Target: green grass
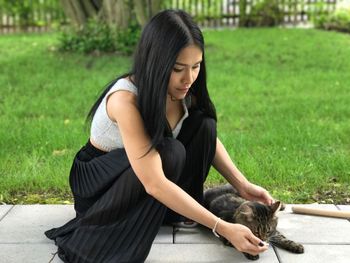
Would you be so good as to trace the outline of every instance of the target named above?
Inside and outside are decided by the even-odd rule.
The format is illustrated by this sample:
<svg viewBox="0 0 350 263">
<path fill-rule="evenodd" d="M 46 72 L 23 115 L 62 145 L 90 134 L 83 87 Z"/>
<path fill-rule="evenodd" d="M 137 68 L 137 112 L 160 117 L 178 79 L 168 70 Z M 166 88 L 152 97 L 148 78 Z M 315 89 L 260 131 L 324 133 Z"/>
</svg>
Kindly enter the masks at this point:
<svg viewBox="0 0 350 263">
<path fill-rule="evenodd" d="M 205 31 L 208 84 L 212 98 L 217 108 L 219 136 L 240 169 L 251 181 L 265 187 L 276 197 L 288 202 L 310 202 L 321 199 L 327 202 L 345 203 L 350 194 L 350 62 L 350 36 L 334 32 L 294 29 L 242 29 L 233 31 Z M 76 152 L 88 139 L 88 130 L 83 121 L 90 107 L 106 83 L 116 76 L 128 70 L 132 58 L 109 55 L 96 57 L 76 54 L 62 54 L 54 50 L 57 40 L 57 34 L 40 35 L 9 35 L 0 37 L 0 165 L 0 201 L 12 203 L 27 202 L 39 202 L 63 200 L 69 199 L 68 176 L 71 162 Z M 215 171 L 210 172 L 208 185 L 224 182 Z"/>
</svg>

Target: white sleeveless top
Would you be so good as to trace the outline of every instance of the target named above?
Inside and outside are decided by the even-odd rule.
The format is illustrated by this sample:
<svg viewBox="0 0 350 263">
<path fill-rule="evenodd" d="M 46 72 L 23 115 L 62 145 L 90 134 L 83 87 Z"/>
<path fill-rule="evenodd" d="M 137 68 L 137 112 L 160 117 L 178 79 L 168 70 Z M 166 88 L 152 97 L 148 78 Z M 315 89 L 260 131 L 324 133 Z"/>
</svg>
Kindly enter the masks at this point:
<svg viewBox="0 0 350 263">
<path fill-rule="evenodd" d="M 124 148 L 124 147 L 118 124 L 110 119 L 107 113 L 106 105 L 106 101 L 109 96 L 116 91 L 123 90 L 131 92 L 137 95 L 138 93 L 136 86 L 131 82 L 124 78 L 118 80 L 112 87 L 105 96 L 101 102 L 94 115 L 92 120 L 90 133 L 90 137 L 97 146 L 103 150 L 108 152 L 114 149 L 120 148 Z M 179 121 L 176 126 L 172 131 L 173 137 L 176 138 L 180 132 L 183 122 L 188 116 L 188 106 L 186 106 L 190 104 L 189 98 L 182 101 L 184 112 L 183 117 Z"/>
</svg>

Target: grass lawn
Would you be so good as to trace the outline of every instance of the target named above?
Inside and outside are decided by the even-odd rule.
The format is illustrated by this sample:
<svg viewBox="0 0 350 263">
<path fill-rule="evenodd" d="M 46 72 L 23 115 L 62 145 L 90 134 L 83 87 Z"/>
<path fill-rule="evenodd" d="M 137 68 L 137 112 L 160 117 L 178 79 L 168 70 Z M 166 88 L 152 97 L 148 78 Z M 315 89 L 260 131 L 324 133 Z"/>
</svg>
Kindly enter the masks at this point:
<svg viewBox="0 0 350 263">
<path fill-rule="evenodd" d="M 218 129 L 219 135 L 238 167 L 253 182 L 267 188 L 275 197 L 287 202 L 312 202 L 316 200 L 328 203 L 350 203 L 350 35 L 314 30 L 290 29 L 242 29 L 231 31 L 205 31 L 209 89 L 218 113 Z M 83 123 L 88 110 L 106 83 L 129 68 L 132 58 L 114 55 L 92 56 L 73 54 L 62 54 L 56 51 L 57 34 L 34 35 L 1 35 L 0 43 L 0 203 L 61 202 L 71 200 L 68 184 L 68 178 L 71 162 L 76 152 L 88 139 L 89 127 Z M 208 186 L 224 182 L 213 169 L 207 181 Z"/>
</svg>

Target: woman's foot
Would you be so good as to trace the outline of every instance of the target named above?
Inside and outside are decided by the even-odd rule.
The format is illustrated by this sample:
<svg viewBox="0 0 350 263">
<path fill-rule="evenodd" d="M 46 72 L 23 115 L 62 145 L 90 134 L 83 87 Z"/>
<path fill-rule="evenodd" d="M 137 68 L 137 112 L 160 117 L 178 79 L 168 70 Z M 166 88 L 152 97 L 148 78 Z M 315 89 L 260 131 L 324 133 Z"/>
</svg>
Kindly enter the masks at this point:
<svg viewBox="0 0 350 263">
<path fill-rule="evenodd" d="M 186 218 L 181 218 L 184 220 L 180 220 L 182 221 L 172 223 L 173 226 L 185 228 L 193 228 L 198 226 L 198 223 Z"/>
</svg>

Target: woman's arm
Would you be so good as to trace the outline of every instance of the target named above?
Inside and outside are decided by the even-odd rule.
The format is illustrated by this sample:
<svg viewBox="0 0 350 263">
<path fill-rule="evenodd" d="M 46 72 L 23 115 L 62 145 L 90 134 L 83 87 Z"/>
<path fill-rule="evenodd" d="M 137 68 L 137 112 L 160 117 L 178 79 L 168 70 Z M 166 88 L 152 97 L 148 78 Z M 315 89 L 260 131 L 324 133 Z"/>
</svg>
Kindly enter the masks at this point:
<svg viewBox="0 0 350 263">
<path fill-rule="evenodd" d="M 125 91 L 118 91 L 111 95 L 107 103 L 107 110 L 110 118 L 117 122 L 120 130 L 126 152 L 131 165 L 135 173 L 145 188 L 146 192 L 154 197 L 175 211 L 200 223 L 212 229 L 216 221 L 216 217 L 199 204 L 179 187 L 175 184 L 166 178 L 162 169 L 162 163 L 159 153 L 154 149 L 145 155 L 151 144 L 150 140 L 144 127 L 142 118 L 136 105 L 136 96 L 129 92 Z"/>
<path fill-rule="evenodd" d="M 213 165 L 216 170 L 233 186 L 238 190 L 241 189 L 245 188 L 249 182 L 248 181 L 242 173 L 240 172 L 231 159 L 229 155 L 221 141 L 217 138 L 216 150 L 213 162 Z"/>
<path fill-rule="evenodd" d="M 157 151 L 153 149 L 146 155 L 144 155 L 150 147 L 150 140 L 145 130 L 141 116 L 136 105 L 136 97 L 132 93 L 125 91 L 118 91 L 111 95 L 107 103 L 107 110 L 109 117 L 113 120 L 117 121 L 123 140 L 124 146 L 131 165 L 137 176 L 145 188 L 146 192 L 174 211 L 203 225 L 213 229 L 217 221 L 217 217 L 198 203 L 188 194 L 175 184 L 166 178 L 162 169 L 161 159 Z M 249 229 L 240 225 L 228 223 L 221 220 L 217 227 L 217 232 L 226 238 L 235 245 L 238 250 L 253 254 L 257 254 L 266 250 L 267 246 L 261 247 L 257 246 L 261 241 L 251 233 Z"/>
<path fill-rule="evenodd" d="M 221 141 L 217 137 L 217 143 L 215 156 L 213 161 L 213 165 L 218 172 L 233 186 L 238 190 L 241 196 L 249 200 L 253 200 L 260 201 L 267 204 L 270 204 L 274 202 L 273 198 L 269 194 L 265 189 L 259 186 L 250 183 L 234 164 Z"/>
</svg>

